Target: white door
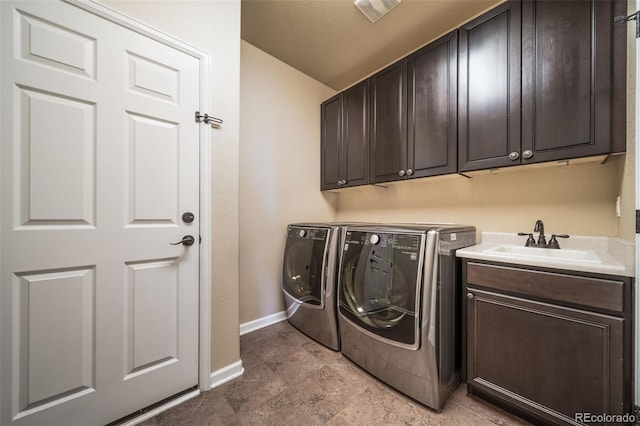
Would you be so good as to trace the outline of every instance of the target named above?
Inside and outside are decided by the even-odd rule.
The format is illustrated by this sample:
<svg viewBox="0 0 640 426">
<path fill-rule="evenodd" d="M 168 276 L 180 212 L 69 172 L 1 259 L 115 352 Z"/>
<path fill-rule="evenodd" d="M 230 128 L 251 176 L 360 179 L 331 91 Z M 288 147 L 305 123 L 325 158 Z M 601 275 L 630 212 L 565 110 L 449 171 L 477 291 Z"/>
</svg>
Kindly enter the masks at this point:
<svg viewBox="0 0 640 426">
<path fill-rule="evenodd" d="M 0 424 L 90 425 L 108 423 L 198 384 L 199 127 L 194 121 L 194 112 L 199 109 L 199 60 L 191 55 L 68 3 L 11 1 L 0 1 L 1 53 L 1 249 L 0 328 Z M 188 234 L 195 238 L 193 246 L 171 245 Z M 196 215 L 191 224 L 181 219 L 185 211 Z"/>
</svg>

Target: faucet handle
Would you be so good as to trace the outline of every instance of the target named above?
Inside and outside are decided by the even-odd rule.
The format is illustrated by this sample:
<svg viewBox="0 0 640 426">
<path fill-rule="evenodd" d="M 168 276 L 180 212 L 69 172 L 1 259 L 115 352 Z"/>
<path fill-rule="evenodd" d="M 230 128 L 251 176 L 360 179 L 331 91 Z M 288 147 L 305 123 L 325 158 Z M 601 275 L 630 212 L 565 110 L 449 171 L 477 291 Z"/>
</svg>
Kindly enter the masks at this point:
<svg viewBox="0 0 640 426">
<path fill-rule="evenodd" d="M 521 236 L 528 236 L 528 238 L 525 244 L 525 247 L 529 247 L 530 245 L 535 244 L 535 241 L 532 233 L 528 233 L 518 232 L 518 235 Z"/>
<path fill-rule="evenodd" d="M 548 247 L 554 249 L 560 249 L 559 244 L 556 238 L 569 238 L 569 235 L 565 234 L 552 234 L 551 238 L 549 242 Z"/>
</svg>

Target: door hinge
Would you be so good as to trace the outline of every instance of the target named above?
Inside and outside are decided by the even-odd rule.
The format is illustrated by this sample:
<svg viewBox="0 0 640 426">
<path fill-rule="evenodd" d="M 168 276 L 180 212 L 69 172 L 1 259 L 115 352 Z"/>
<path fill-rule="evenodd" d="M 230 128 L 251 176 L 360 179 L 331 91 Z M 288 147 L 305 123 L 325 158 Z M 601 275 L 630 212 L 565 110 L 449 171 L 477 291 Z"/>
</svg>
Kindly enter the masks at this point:
<svg viewBox="0 0 640 426">
<path fill-rule="evenodd" d="M 202 239 L 200 235 L 199 236 L 199 243 L 201 246 Z"/>
<path fill-rule="evenodd" d="M 199 111 L 195 111 L 195 122 L 198 123 L 203 122 L 210 125 L 214 128 L 219 128 L 219 127 L 223 122 L 223 120 L 219 118 L 214 117 L 207 114 L 202 114 L 201 115 Z"/>
</svg>

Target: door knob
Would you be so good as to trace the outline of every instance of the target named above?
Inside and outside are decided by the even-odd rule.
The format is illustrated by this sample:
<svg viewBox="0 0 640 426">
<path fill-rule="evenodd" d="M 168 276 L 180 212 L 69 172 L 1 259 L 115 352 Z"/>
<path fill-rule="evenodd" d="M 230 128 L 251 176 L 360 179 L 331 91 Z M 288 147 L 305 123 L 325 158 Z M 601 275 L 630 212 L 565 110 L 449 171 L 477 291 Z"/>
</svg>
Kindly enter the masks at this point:
<svg viewBox="0 0 640 426">
<path fill-rule="evenodd" d="M 413 175 L 414 171 L 411 169 L 406 169 L 408 170 L 406 172 L 407 176 L 409 176 Z"/>
<path fill-rule="evenodd" d="M 530 150 L 525 150 L 524 152 L 523 150 L 522 156 L 524 159 L 528 159 L 532 157 L 533 156 L 533 152 Z"/>
<path fill-rule="evenodd" d="M 513 161 L 517 160 L 519 157 L 519 153 L 514 151 L 509 154 L 509 159 Z"/>
<path fill-rule="evenodd" d="M 471 300 L 472 299 L 474 298 L 474 294 L 472 293 L 467 293 L 467 298 Z"/>
<path fill-rule="evenodd" d="M 169 243 L 172 245 L 178 245 L 182 244 L 185 246 L 189 246 L 193 245 L 195 241 L 194 237 L 190 235 L 185 235 L 179 242 L 173 243 Z"/>
<path fill-rule="evenodd" d="M 400 170 L 398 174 L 402 177 L 405 176 L 406 173 L 405 170 Z"/>
</svg>

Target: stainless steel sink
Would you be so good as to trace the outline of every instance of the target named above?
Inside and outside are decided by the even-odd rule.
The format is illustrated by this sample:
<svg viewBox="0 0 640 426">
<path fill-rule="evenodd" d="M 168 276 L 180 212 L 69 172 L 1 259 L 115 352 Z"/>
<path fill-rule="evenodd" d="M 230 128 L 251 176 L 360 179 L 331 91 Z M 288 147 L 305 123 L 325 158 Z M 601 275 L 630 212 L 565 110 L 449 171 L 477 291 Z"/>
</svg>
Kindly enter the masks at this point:
<svg viewBox="0 0 640 426">
<path fill-rule="evenodd" d="M 484 253 L 505 256 L 510 258 L 535 259 L 544 259 L 550 261 L 555 261 L 585 263 L 589 263 L 598 264 L 603 262 L 596 252 L 587 250 L 548 249 L 507 245 L 501 245 L 484 250 Z"/>
</svg>

